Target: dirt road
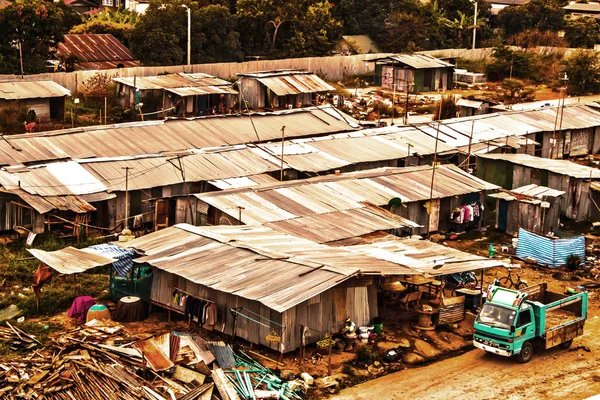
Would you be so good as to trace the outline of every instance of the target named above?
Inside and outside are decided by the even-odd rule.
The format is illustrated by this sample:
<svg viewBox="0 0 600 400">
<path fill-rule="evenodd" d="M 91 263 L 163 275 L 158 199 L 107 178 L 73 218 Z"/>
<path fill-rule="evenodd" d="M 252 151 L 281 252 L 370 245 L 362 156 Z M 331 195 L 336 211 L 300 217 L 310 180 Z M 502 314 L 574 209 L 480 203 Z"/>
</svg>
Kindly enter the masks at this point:
<svg viewBox="0 0 600 400">
<path fill-rule="evenodd" d="M 374 399 L 426 399 L 430 400 L 443 399 L 467 399 L 471 400 L 494 399 L 584 399 L 600 392 L 600 318 L 594 315 L 586 323 L 584 336 L 576 339 L 570 350 L 553 349 L 536 353 L 528 364 L 519 364 L 515 360 L 492 355 L 479 350 L 473 350 L 463 355 L 434 363 L 427 366 L 400 371 L 344 390 L 330 398 L 335 400 Z M 587 347 L 590 351 L 586 351 L 583 346 Z"/>
</svg>

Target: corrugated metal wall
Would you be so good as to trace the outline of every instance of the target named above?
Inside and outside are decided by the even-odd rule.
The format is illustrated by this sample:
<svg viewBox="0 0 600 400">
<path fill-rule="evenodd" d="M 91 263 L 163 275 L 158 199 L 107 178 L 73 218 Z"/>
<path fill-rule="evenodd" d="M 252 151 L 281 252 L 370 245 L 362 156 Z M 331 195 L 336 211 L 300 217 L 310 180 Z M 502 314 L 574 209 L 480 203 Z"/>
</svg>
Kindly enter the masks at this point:
<svg viewBox="0 0 600 400">
<path fill-rule="evenodd" d="M 301 344 L 300 325 L 311 328 L 311 335 L 307 343 L 313 343 L 323 338 L 325 333 L 339 332 L 343 328 L 346 318 L 351 317 L 359 326 L 368 324 L 377 313 L 377 290 L 370 280 L 344 283 L 337 287 L 326 291 L 282 313 L 273 310 L 256 301 L 214 290 L 153 267 L 153 281 L 151 295 L 151 301 L 175 310 L 183 311 L 183 307 L 173 304 L 173 292 L 176 287 L 196 296 L 216 302 L 218 311 L 217 324 L 214 329 L 229 335 L 233 334 L 233 318 L 230 308 L 242 307 L 285 326 L 284 330 L 274 323 L 268 328 L 242 317 L 237 316 L 236 335 L 250 342 L 263 345 L 277 351 L 281 350 L 278 345 L 266 341 L 266 336 L 274 329 L 282 338 L 282 351 L 288 352 L 298 349 Z M 248 314 L 255 319 L 259 317 Z"/>
</svg>

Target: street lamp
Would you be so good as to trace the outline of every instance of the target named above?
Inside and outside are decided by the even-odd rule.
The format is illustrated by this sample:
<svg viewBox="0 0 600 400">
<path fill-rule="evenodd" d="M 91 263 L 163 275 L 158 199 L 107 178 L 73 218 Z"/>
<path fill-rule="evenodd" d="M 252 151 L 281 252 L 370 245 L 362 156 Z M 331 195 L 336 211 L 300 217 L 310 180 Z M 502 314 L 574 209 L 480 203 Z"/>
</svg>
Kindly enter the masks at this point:
<svg viewBox="0 0 600 400">
<path fill-rule="evenodd" d="M 187 65 L 191 65 L 191 10 L 187 5 L 183 4 L 182 7 L 184 7 L 187 11 L 187 21 L 188 25 L 187 36 Z"/>
<path fill-rule="evenodd" d="M 476 47 L 476 33 L 477 25 L 476 27 L 477 21 L 477 15 L 478 5 L 476 0 L 468 0 L 473 3 L 474 3 L 474 21 L 473 34 L 473 38 L 472 49 L 474 50 Z"/>
</svg>

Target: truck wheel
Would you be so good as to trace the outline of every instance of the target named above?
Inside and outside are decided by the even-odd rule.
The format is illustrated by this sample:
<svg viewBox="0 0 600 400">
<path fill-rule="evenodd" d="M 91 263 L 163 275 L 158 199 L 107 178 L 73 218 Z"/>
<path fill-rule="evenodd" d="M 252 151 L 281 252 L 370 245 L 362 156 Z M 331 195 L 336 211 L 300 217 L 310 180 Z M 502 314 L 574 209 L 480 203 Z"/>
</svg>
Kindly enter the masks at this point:
<svg viewBox="0 0 600 400">
<path fill-rule="evenodd" d="M 559 348 L 563 349 L 567 349 L 571 347 L 573 340 L 569 340 L 565 342 L 564 342 L 559 345 Z"/>
<path fill-rule="evenodd" d="M 532 357 L 533 353 L 533 345 L 529 342 L 525 342 L 522 347 L 521 351 L 517 356 L 517 360 L 521 363 L 526 363 L 530 361 Z"/>
</svg>

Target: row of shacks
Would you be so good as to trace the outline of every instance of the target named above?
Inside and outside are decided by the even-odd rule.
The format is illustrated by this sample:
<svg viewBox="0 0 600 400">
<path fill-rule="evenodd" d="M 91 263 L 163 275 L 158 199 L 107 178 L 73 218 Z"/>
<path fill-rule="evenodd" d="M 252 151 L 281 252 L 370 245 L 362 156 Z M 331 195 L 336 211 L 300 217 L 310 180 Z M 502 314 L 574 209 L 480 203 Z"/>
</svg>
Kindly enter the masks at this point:
<svg viewBox="0 0 600 400">
<path fill-rule="evenodd" d="M 0 202 L 0 226 L 2 230 L 16 229 L 38 233 L 54 226 L 67 224 L 110 232 L 125 227 L 152 229 L 180 222 L 196 224 L 217 224 L 221 217 L 217 209 L 193 194 L 272 183 L 281 180 L 305 179 L 318 176 L 388 167 L 425 167 L 435 161 L 453 163 L 468 171 L 476 168 L 478 177 L 509 190 L 532 184 L 566 192 L 560 203 L 560 215 L 579 220 L 593 217 L 596 207 L 588 194 L 589 181 L 598 179 L 593 169 L 562 160 L 542 161 L 526 166 L 530 179 L 503 179 L 505 169 L 520 170 L 512 166 L 502 167 L 499 160 L 484 168 L 485 157 L 511 157 L 536 160 L 536 146 L 555 134 L 551 128 L 556 110 L 549 109 L 493 114 L 414 125 L 361 130 L 354 120 L 331 107 L 313 107 L 279 112 L 213 116 L 184 120 L 154 121 L 8 136 L 0 144 L 0 183 L 2 191 Z M 428 169 L 410 175 L 404 184 L 389 182 L 389 200 L 398 197 L 403 204 L 396 212 L 423 225 L 418 232 L 449 229 L 448 217 L 454 208 L 481 200 L 486 185 L 471 187 L 473 178 L 444 178 L 447 169 L 439 169 L 433 190 Z M 599 145 L 600 113 L 589 106 L 565 107 L 562 127 L 571 133 L 570 137 L 585 135 L 590 155 Z M 366 196 L 363 200 L 386 206 L 385 194 L 376 199 Z M 423 206 L 431 206 L 434 216 L 427 221 L 423 216 Z M 548 175 L 545 168 L 555 162 L 564 165 Z M 366 181 L 353 175 L 348 181 Z M 382 170 L 373 173 L 386 175 L 391 172 Z M 573 176 L 570 166 L 581 172 Z M 236 204 L 238 213 L 246 204 Z"/>
<path fill-rule="evenodd" d="M 131 124 L 6 137 L 0 145 L 5 166 L 0 173 L 0 182 L 6 194 L 5 209 L 17 210 L 16 223 L 4 225 L 39 232 L 65 221 L 76 227 L 118 231 L 126 225 L 158 231 L 120 245 L 138 254 L 122 276 L 112 275 L 122 294 L 136 294 L 155 305 L 180 313 L 184 312 L 172 293 L 179 292 L 217 305 L 218 316 L 213 329 L 288 353 L 302 345 L 301 326 L 311 329 L 310 343 L 318 341 L 324 333 L 338 332 L 348 316 L 362 326 L 378 315 L 377 278 L 404 275 L 435 276 L 502 265 L 500 262 L 457 251 L 427 241 L 399 237 L 403 232 L 424 233 L 476 228 L 483 218 L 486 193 L 504 187 L 506 195 L 516 191 L 516 200 L 538 199 L 540 206 L 558 192 L 570 193 L 563 207 L 559 199 L 558 213 L 577 220 L 586 202 L 583 195 L 597 177 L 595 169 L 560 160 L 541 159 L 524 153 L 532 144 L 528 137 L 515 135 L 493 124 L 508 126 L 509 120 L 548 120 L 548 110 L 501 114 L 413 126 L 360 130 L 353 120 L 330 107 L 273 113 L 208 117 L 190 120 Z M 32 251 L 43 263 L 63 273 L 78 273 L 89 252 L 70 248 L 52 253 Z M 586 106 L 567 107 L 564 111 L 579 109 L 567 118 L 569 129 L 587 129 L 594 141 L 600 114 Z M 483 163 L 512 157 L 516 160 L 532 160 L 526 170 L 511 166 L 511 180 L 495 179 L 496 166 Z M 451 215 L 468 206 L 479 209 L 479 219 L 456 221 Z M 531 184 L 553 188 L 556 192 L 549 194 L 518 188 Z M 468 172 L 471 157 L 477 159 L 477 177 Z M 272 332 L 281 337 L 278 345 L 266 340 Z M 281 142 L 281 126 L 286 126 L 286 138 Z M 458 163 L 461 167 L 450 164 L 436 165 L 443 160 Z M 548 171 L 545 178 L 537 175 L 539 170 Z"/>
<path fill-rule="evenodd" d="M 173 293 L 178 292 L 206 302 L 215 303 L 218 315 L 213 325 L 203 327 L 240 337 L 250 342 L 266 346 L 283 353 L 297 350 L 303 342 L 303 327 L 308 327 L 312 335 L 304 340 L 304 344 L 315 343 L 327 333 L 340 332 L 348 317 L 361 326 L 370 323 L 378 314 L 377 285 L 379 276 L 418 275 L 431 276 L 501 266 L 501 262 L 451 249 L 428 241 L 399 237 L 382 232 L 376 235 L 363 235 L 331 245 L 322 244 L 260 225 L 198 227 L 186 224 L 179 224 L 121 244 L 123 248 L 134 249 L 139 256 L 133 260 L 136 266 L 150 267 L 152 271 L 152 282 L 148 293 L 134 292 L 152 304 L 182 315 L 186 309 L 174 300 Z M 67 249 L 49 253 L 39 250 L 31 251 L 35 256 L 47 265 L 63 273 L 76 273 L 82 271 L 80 260 L 91 260 L 89 250 Z M 275 343 L 267 339 L 274 334 L 280 339 Z M 88 268 L 94 267 L 98 262 L 87 263 Z"/>
</svg>

